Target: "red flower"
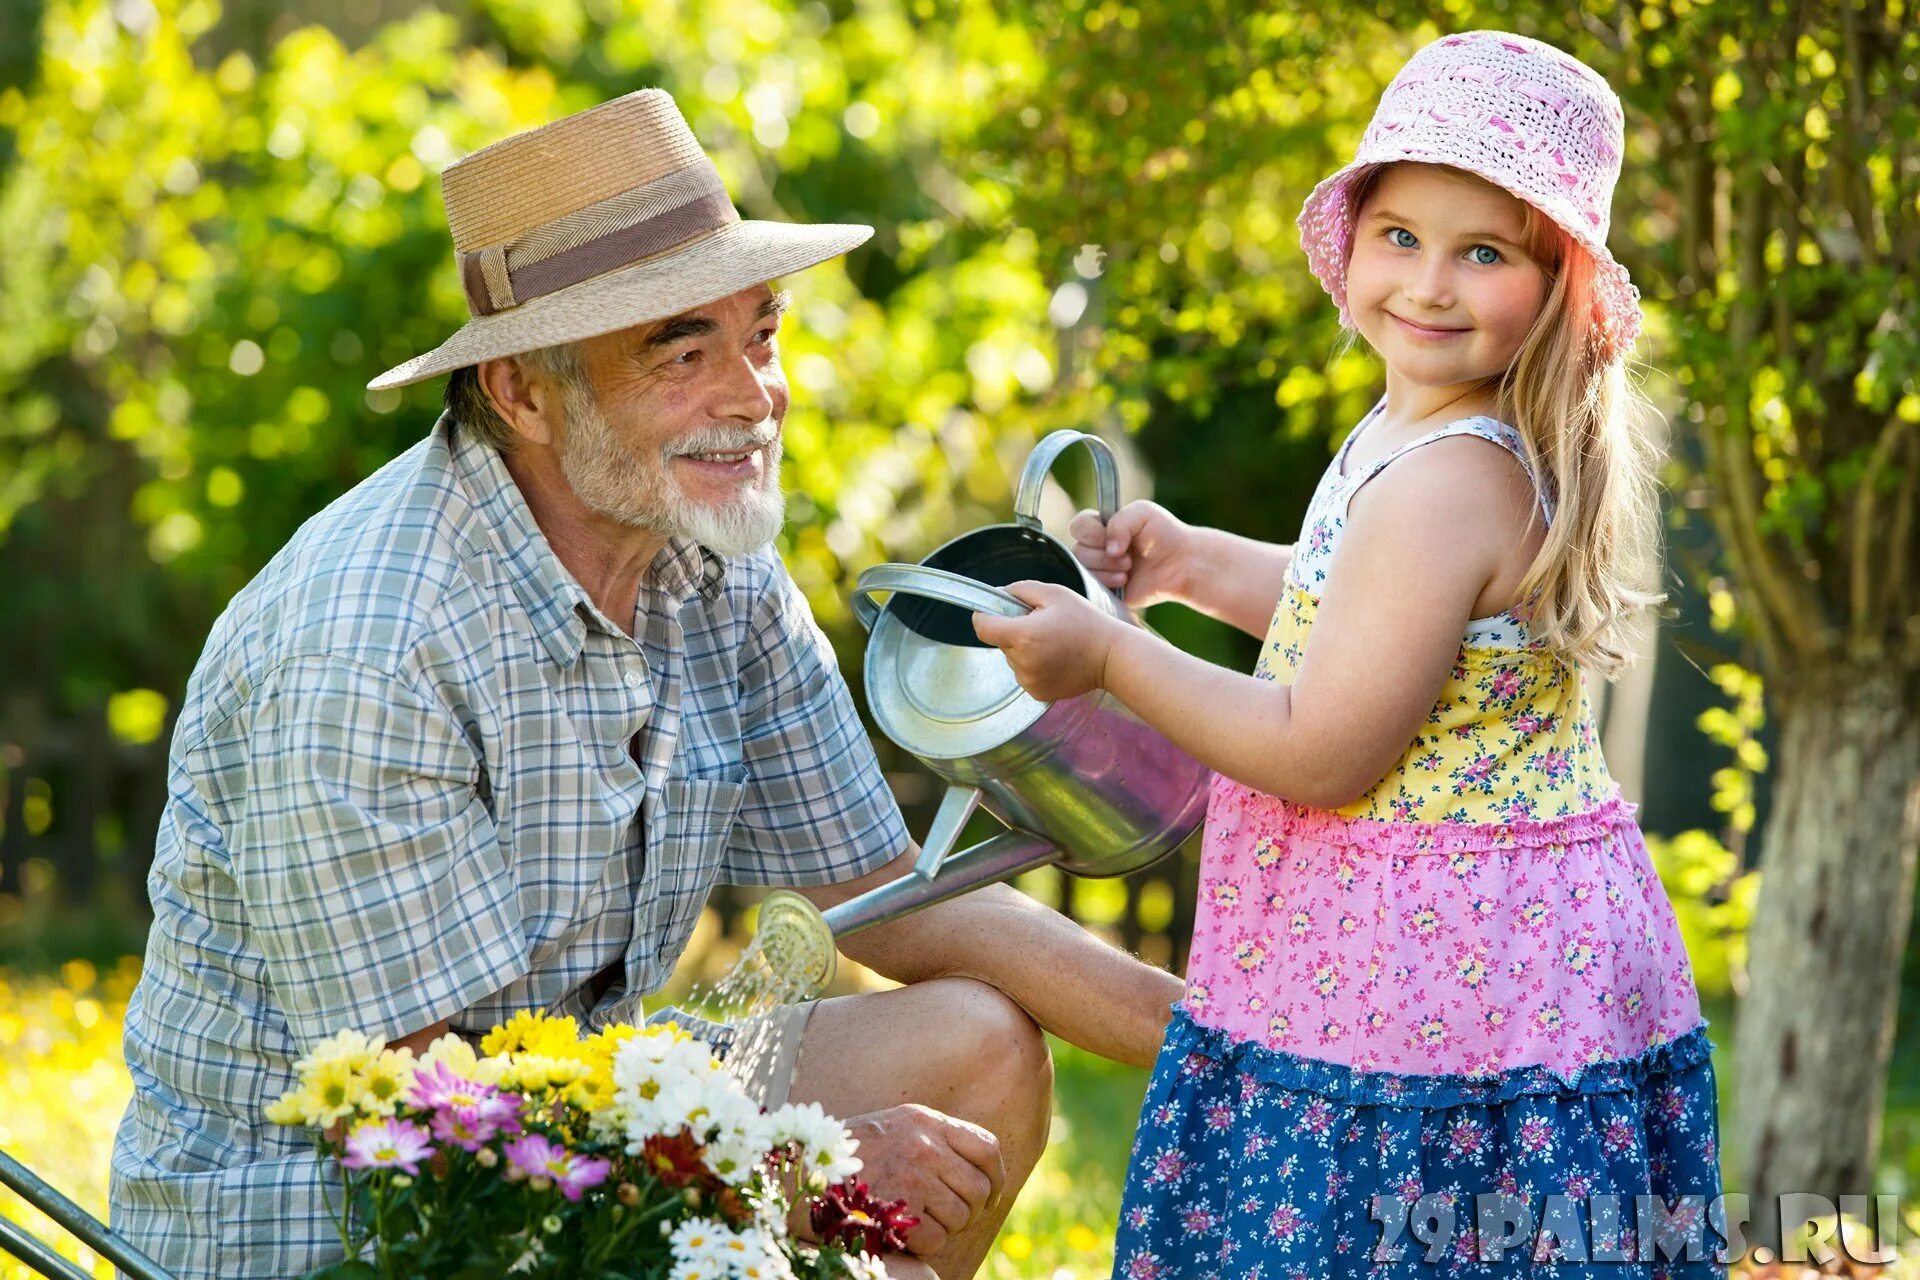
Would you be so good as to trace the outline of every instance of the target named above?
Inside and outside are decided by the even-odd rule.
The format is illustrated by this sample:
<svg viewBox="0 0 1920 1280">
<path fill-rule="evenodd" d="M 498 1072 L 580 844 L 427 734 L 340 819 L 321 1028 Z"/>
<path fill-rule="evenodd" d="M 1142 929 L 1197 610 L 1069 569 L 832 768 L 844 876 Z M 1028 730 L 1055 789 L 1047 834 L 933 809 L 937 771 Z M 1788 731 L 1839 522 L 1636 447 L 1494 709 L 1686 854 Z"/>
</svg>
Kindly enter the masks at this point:
<svg viewBox="0 0 1920 1280">
<path fill-rule="evenodd" d="M 823 1243 L 873 1255 L 906 1249 L 905 1233 L 918 1224 L 919 1218 L 906 1213 L 906 1200 L 884 1201 L 872 1195 L 866 1182 L 854 1180 L 835 1184 L 812 1203 L 811 1224 Z"/>
<path fill-rule="evenodd" d="M 700 1144 L 693 1139 L 689 1130 L 683 1128 L 673 1136 L 657 1135 L 646 1139 L 641 1157 L 642 1166 L 667 1188 L 679 1188 L 704 1178 L 707 1172 Z"/>
</svg>

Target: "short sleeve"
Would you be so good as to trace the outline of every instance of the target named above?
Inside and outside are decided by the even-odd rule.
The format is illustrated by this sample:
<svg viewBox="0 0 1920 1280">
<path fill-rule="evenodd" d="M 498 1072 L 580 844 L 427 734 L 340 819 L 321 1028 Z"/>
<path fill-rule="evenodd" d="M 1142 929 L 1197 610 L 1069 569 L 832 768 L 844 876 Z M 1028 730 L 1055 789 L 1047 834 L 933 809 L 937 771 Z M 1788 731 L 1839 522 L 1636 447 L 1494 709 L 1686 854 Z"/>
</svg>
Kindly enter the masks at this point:
<svg viewBox="0 0 1920 1280">
<path fill-rule="evenodd" d="M 231 869 L 275 994 L 297 1043 L 305 1047 L 345 1027 L 394 1039 L 431 1026 L 523 975 L 527 965 L 515 888 L 490 815 L 478 793 L 479 761 L 450 713 L 430 705 L 401 679 L 357 663 L 328 657 L 302 657 L 276 667 L 256 696 L 248 733 L 249 757 L 244 815 L 229 834 Z"/>
<path fill-rule="evenodd" d="M 731 835 L 723 875 L 730 883 L 745 885 L 825 884 L 855 879 L 900 856 L 911 844 L 900 811 L 881 771 L 829 643 L 795 584 L 776 560 L 772 581 L 756 606 L 740 670 L 742 690 L 741 733 L 747 789 Z"/>
</svg>

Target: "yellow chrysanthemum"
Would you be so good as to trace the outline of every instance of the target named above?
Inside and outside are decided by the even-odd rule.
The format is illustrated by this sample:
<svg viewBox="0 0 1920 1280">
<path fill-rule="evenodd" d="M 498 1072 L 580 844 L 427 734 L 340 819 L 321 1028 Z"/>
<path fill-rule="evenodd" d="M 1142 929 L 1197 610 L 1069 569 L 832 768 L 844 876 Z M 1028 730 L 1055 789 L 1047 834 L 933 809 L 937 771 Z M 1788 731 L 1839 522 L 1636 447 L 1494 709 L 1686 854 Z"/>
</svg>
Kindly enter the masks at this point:
<svg viewBox="0 0 1920 1280">
<path fill-rule="evenodd" d="M 588 1075 L 591 1069 L 588 1064 L 570 1056 L 554 1056 L 532 1053 L 521 1053 L 512 1055 L 511 1064 L 501 1086 L 525 1091 L 539 1091 L 562 1088 Z"/>
<path fill-rule="evenodd" d="M 510 1066 L 505 1056 L 491 1055 L 482 1058 L 476 1054 L 471 1044 L 457 1034 L 449 1033 L 434 1040 L 420 1057 L 418 1065 L 422 1070 L 438 1062 L 445 1062 L 455 1075 L 484 1084 L 499 1085 Z"/>
<path fill-rule="evenodd" d="M 578 1023 L 572 1016 L 555 1017 L 533 1010 L 520 1010 L 504 1023 L 496 1025 L 481 1041 L 481 1051 L 488 1055 L 522 1052 L 546 1056 L 561 1056 L 579 1043 Z"/>
<path fill-rule="evenodd" d="M 361 1072 L 366 1088 L 359 1107 L 364 1115 L 385 1117 L 392 1116 L 412 1082 L 415 1069 L 412 1050 L 404 1048 L 397 1050 L 384 1050 L 375 1061 Z"/>
<path fill-rule="evenodd" d="M 304 1074 L 301 1094 L 309 1095 L 306 1101 L 308 1124 L 324 1127 L 357 1111 L 367 1091 L 366 1079 L 344 1059 L 321 1062 Z"/>
<path fill-rule="evenodd" d="M 319 1042 L 308 1054 L 296 1061 L 295 1068 L 303 1079 L 325 1066 L 340 1065 L 350 1072 L 362 1071 L 373 1063 L 381 1052 L 384 1041 L 371 1038 L 360 1032 L 349 1029 L 339 1032 Z"/>
<path fill-rule="evenodd" d="M 266 1107 L 265 1114 L 269 1122 L 280 1125 L 297 1127 L 309 1124 L 309 1100 L 312 1096 L 305 1090 L 294 1090 L 287 1093 Z"/>
</svg>

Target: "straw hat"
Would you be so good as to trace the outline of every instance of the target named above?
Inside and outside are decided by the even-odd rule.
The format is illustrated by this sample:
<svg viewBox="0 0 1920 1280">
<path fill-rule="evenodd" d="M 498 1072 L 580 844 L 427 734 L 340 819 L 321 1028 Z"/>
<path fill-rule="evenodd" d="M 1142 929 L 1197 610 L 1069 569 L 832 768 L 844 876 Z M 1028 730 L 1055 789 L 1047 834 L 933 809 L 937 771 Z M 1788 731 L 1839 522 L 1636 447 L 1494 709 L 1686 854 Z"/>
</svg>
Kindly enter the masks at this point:
<svg viewBox="0 0 1920 1280">
<path fill-rule="evenodd" d="M 712 163 L 669 94 L 653 88 L 634 93 L 494 144 L 448 167 L 442 175 L 443 198 L 472 319 L 440 346 L 389 370 L 368 384 L 371 390 L 409 385 L 481 361 L 582 339 L 675 315 L 844 253 L 868 239 L 872 227 L 841 224 L 800 225 L 740 219 Z"/>
</svg>

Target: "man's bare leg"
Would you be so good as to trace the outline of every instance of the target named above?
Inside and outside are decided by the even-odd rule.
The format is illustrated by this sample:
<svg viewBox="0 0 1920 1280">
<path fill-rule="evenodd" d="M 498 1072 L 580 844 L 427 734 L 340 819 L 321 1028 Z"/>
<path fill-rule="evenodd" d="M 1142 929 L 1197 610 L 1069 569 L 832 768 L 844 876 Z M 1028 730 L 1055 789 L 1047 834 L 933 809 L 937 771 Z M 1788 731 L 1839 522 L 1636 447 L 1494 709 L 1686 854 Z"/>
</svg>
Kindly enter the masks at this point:
<svg viewBox="0 0 1920 1280">
<path fill-rule="evenodd" d="M 847 1118 L 914 1103 L 982 1127 L 997 1137 L 1005 1176 L 1000 1191 L 927 1259 L 942 1280 L 964 1280 L 976 1273 L 1021 1188 L 1044 1149 L 1050 1125 L 1053 1072 L 1044 1036 L 1024 1011 L 996 989 L 968 978 L 941 978 L 890 991 L 826 1000 L 814 1008 L 806 1029 L 790 1097 L 794 1102 L 817 1102 L 831 1114 Z M 874 1185 L 875 1193 L 898 1199 L 885 1185 Z"/>
</svg>

